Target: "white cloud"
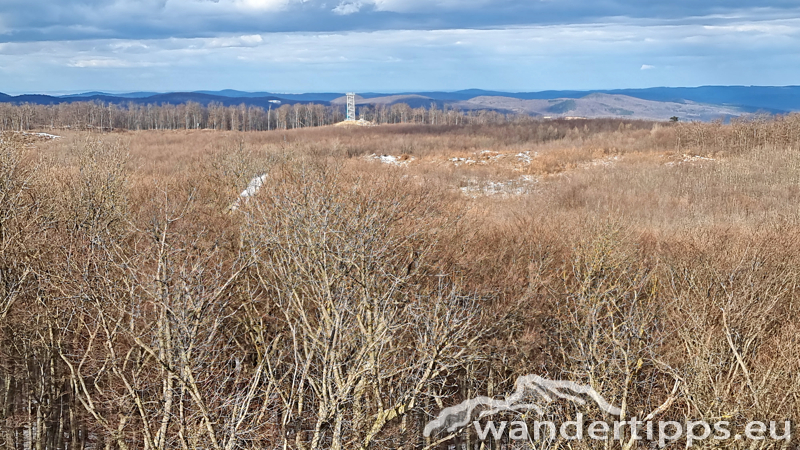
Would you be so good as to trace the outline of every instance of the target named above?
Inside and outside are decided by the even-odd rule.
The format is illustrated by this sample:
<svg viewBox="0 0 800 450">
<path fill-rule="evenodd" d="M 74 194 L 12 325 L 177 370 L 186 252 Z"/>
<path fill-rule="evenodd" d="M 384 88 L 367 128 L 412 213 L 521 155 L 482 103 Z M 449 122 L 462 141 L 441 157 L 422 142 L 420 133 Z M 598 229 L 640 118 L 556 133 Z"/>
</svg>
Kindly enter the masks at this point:
<svg viewBox="0 0 800 450">
<path fill-rule="evenodd" d="M 749 33 L 723 33 L 705 28 L 706 24 L 668 25 L 610 23 L 488 29 L 392 30 L 361 32 L 231 34 L 212 37 L 133 40 L 109 39 L 11 43 L 0 44 L 0 64 L 10 75 L 4 73 L 2 89 L 13 91 L 116 90 L 172 90 L 232 88 L 246 90 L 280 91 L 379 90 L 453 90 L 472 87 L 519 91 L 716 84 L 793 84 L 800 74 L 800 61 L 793 57 L 800 46 L 800 35 L 788 35 L 781 39 L 754 39 Z M 800 20 L 779 23 L 800 30 Z M 584 77 L 586 67 L 592 67 L 593 77 Z M 730 25 L 748 27 L 748 21 Z M 373 7 L 367 2 L 360 11 Z M 638 65 L 642 71 L 630 72 Z"/>
<path fill-rule="evenodd" d="M 366 6 L 370 6 L 378 11 L 401 13 L 417 13 L 434 12 L 444 10 L 465 10 L 472 9 L 487 5 L 491 5 L 491 0 L 343 0 L 331 11 L 342 16 L 356 13 L 360 11 Z"/>
<path fill-rule="evenodd" d="M 278 11 L 284 9 L 290 2 L 290 0 L 235 0 L 237 4 L 241 6 L 245 9 L 260 11 Z"/>
<path fill-rule="evenodd" d="M 342 2 L 331 11 L 339 15 L 346 15 L 353 14 L 359 12 L 363 4 L 359 1 L 354 2 Z"/>
<path fill-rule="evenodd" d="M 246 36 L 210 38 L 203 40 L 204 45 L 203 46 L 207 48 L 219 48 L 242 47 L 256 47 L 262 44 L 264 41 L 261 35 L 244 35 Z"/>
<path fill-rule="evenodd" d="M 739 33 L 748 33 L 774 35 L 797 34 L 798 31 L 796 27 L 780 23 L 782 21 L 774 21 L 771 23 L 751 23 L 728 25 L 713 25 L 703 26 L 707 30 L 728 33 L 734 32 Z"/>
<path fill-rule="evenodd" d="M 113 50 L 124 51 L 145 51 L 149 49 L 148 45 L 138 41 L 117 41 L 110 44 L 109 48 Z"/>
<path fill-rule="evenodd" d="M 493 1 L 489 0 L 369 0 L 369 2 L 374 4 L 376 10 L 382 11 L 404 13 L 433 12 L 437 10 L 467 10 L 487 6 L 491 7 Z"/>
<path fill-rule="evenodd" d="M 81 59 L 76 59 L 71 61 L 67 64 L 69 67 L 82 68 L 121 68 L 144 67 L 152 66 L 153 64 L 149 62 L 141 62 L 131 61 L 114 58 L 110 58 L 98 57 L 99 58 Z"/>
</svg>

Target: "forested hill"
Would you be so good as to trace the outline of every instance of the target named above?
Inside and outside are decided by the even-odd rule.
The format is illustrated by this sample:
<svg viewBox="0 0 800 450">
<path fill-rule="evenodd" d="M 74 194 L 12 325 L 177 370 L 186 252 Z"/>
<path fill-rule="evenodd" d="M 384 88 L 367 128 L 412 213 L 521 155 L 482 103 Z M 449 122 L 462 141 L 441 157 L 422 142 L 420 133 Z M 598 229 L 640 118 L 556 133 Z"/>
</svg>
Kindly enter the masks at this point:
<svg viewBox="0 0 800 450">
<path fill-rule="evenodd" d="M 308 101 L 280 98 L 273 95 L 256 97 L 235 97 L 194 92 L 176 92 L 150 95 L 139 97 L 134 94 L 124 94 L 116 95 L 101 93 L 92 93 L 85 95 L 53 96 L 49 95 L 30 94 L 11 96 L 0 93 L 0 102 L 20 104 L 27 103 L 42 105 L 47 105 L 67 103 L 98 101 L 113 104 L 127 104 L 131 103 L 145 105 L 181 104 L 193 102 L 206 106 L 212 103 L 219 103 L 225 106 L 236 106 L 242 104 L 267 108 L 276 105 L 302 103 L 329 103 L 324 101 Z"/>
<path fill-rule="evenodd" d="M 434 106 L 441 109 L 445 107 L 467 111 L 486 110 L 516 114 L 597 117 L 615 117 L 659 119 L 673 115 L 691 120 L 710 120 L 756 113 L 781 114 L 800 110 L 800 86 L 773 87 L 769 86 L 702 86 L 698 87 L 660 87 L 654 88 L 581 91 L 569 90 L 529 92 L 508 92 L 473 89 L 450 92 L 359 93 L 357 99 L 358 106 L 387 107 L 397 104 L 406 104 L 413 108 Z M 210 105 L 233 106 L 242 105 L 273 109 L 282 105 L 309 104 L 344 107 L 344 93 L 315 93 L 293 94 L 223 90 L 218 91 L 174 92 L 169 93 L 137 92 L 114 94 L 94 91 L 80 94 L 60 95 L 27 94 L 14 96 L 0 93 L 0 103 L 47 105 L 82 102 L 97 102 L 116 105 L 177 105 L 191 102 L 206 107 Z M 543 101 L 563 105 L 576 105 L 563 111 Z"/>
</svg>

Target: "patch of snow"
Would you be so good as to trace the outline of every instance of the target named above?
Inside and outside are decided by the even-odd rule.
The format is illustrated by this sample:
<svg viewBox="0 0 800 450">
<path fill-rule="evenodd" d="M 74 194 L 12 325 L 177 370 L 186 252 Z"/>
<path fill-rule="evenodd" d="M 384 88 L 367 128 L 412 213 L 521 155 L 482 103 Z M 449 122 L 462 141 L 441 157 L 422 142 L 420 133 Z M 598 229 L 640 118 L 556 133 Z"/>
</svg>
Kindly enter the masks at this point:
<svg viewBox="0 0 800 450">
<path fill-rule="evenodd" d="M 479 152 L 477 157 L 480 159 L 480 164 L 485 164 L 489 162 L 494 162 L 504 157 L 505 155 L 499 152 L 494 151 L 490 150 L 483 150 Z"/>
<path fill-rule="evenodd" d="M 372 160 L 376 160 L 380 162 L 385 164 L 389 164 L 399 166 L 405 166 L 415 159 L 414 157 L 399 157 L 392 155 L 381 155 L 371 154 L 365 158 Z"/>
<path fill-rule="evenodd" d="M 460 188 L 461 192 L 469 197 L 476 198 L 482 196 L 511 196 L 522 195 L 531 192 L 538 179 L 534 176 L 528 175 L 524 175 L 519 178 L 505 181 L 491 181 L 480 183 L 471 180 L 468 185 Z"/>
<path fill-rule="evenodd" d="M 518 161 L 524 164 L 530 164 L 533 158 L 537 156 L 538 156 L 538 152 L 533 154 L 532 156 L 530 151 L 524 151 L 526 152 L 521 152 L 516 154 Z"/>
<path fill-rule="evenodd" d="M 51 134 L 42 132 L 35 132 L 33 133 L 25 132 L 20 133 L 24 136 L 32 136 L 39 137 L 51 140 L 61 138 L 61 136 Z"/>
<path fill-rule="evenodd" d="M 450 159 L 450 161 L 454 162 L 454 166 L 458 166 L 462 164 L 469 165 L 477 164 L 475 160 L 471 158 L 467 158 L 455 157 Z M 486 161 L 482 161 L 483 164 Z"/>
<path fill-rule="evenodd" d="M 485 149 L 474 153 L 474 155 L 469 157 L 452 157 L 447 159 L 447 161 L 452 162 L 454 166 L 467 165 L 473 165 L 477 164 L 481 165 L 485 165 L 497 162 L 506 157 L 511 155 L 492 150 Z M 519 154 L 528 157 L 528 163 L 530 156 L 528 151 L 526 154 Z"/>
<path fill-rule="evenodd" d="M 230 207 L 230 211 L 234 211 L 237 210 L 243 198 L 246 202 L 249 197 L 253 196 L 258 192 L 265 182 L 267 178 L 267 174 L 262 174 L 251 179 L 251 180 L 245 190 L 244 189 L 236 200 Z"/>
<path fill-rule="evenodd" d="M 31 133 L 29 134 L 34 135 L 39 137 L 43 137 L 49 139 L 57 139 L 62 137 L 60 136 L 47 133 L 39 132 L 41 133 Z"/>
<path fill-rule="evenodd" d="M 249 183 L 247 187 L 239 196 L 243 198 L 254 196 L 263 185 L 267 178 L 267 174 L 262 174 L 262 175 L 254 177 Z"/>
<path fill-rule="evenodd" d="M 31 136 L 38 137 L 50 140 L 57 139 L 61 138 L 61 136 L 51 134 L 42 132 L 31 132 L 9 131 L 9 133 L 18 134 L 25 136 Z"/>
</svg>

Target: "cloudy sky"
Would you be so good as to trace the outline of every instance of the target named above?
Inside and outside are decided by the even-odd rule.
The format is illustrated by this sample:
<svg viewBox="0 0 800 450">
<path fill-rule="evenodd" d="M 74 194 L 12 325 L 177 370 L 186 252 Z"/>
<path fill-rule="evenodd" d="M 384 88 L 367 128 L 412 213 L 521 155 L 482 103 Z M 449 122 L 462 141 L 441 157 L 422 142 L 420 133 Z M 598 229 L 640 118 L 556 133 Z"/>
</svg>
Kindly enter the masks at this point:
<svg viewBox="0 0 800 450">
<path fill-rule="evenodd" d="M 0 0 L 0 93 L 107 91 L 162 91 L 231 89 L 279 92 L 306 92 L 455 90 L 473 88 L 513 91 L 707 85 L 800 85 L 800 2 L 793 0 L 537 0 Z"/>
</svg>

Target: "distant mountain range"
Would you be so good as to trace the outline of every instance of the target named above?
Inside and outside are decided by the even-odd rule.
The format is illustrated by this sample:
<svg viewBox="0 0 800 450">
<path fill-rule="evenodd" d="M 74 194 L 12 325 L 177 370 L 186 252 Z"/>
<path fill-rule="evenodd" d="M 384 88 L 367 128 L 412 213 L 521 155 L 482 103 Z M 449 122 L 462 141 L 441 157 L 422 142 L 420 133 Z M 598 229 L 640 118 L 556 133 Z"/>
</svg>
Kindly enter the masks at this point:
<svg viewBox="0 0 800 450">
<path fill-rule="evenodd" d="M 388 106 L 399 103 L 405 103 L 412 107 L 436 105 L 441 108 L 445 105 L 467 110 L 490 110 L 546 116 L 616 117 L 664 119 L 673 115 L 690 120 L 708 120 L 761 112 L 774 114 L 800 111 L 800 86 L 773 87 L 769 86 L 704 86 L 694 87 L 601 90 L 583 91 L 550 91 L 515 93 L 474 89 L 449 92 L 359 93 L 357 104 L 380 104 Z M 266 108 L 276 108 L 283 104 L 312 103 L 331 105 L 344 105 L 343 93 L 321 93 L 289 94 L 223 90 L 217 91 L 176 92 L 169 93 L 137 92 L 118 94 L 95 92 L 57 96 L 33 94 L 13 96 L 0 93 L 0 102 L 13 103 L 54 104 L 96 100 L 114 104 L 178 104 L 190 101 L 206 105 L 214 101 L 227 106 L 244 104 Z"/>
<path fill-rule="evenodd" d="M 206 106 L 210 103 L 217 102 L 227 106 L 235 106 L 243 103 L 247 105 L 258 106 L 265 108 L 272 107 L 277 107 L 285 103 L 293 104 L 299 102 L 292 100 L 271 96 L 246 97 L 242 98 L 208 94 L 198 92 L 174 93 L 161 93 L 155 94 L 147 93 L 112 94 L 89 92 L 91 93 L 62 96 L 54 96 L 35 94 L 12 96 L 0 93 L 0 102 L 13 103 L 17 104 L 28 103 L 44 105 L 94 101 L 101 101 L 113 104 L 125 104 L 132 103 L 145 105 L 150 104 L 162 105 L 167 104 L 180 104 L 192 101 Z"/>
</svg>

